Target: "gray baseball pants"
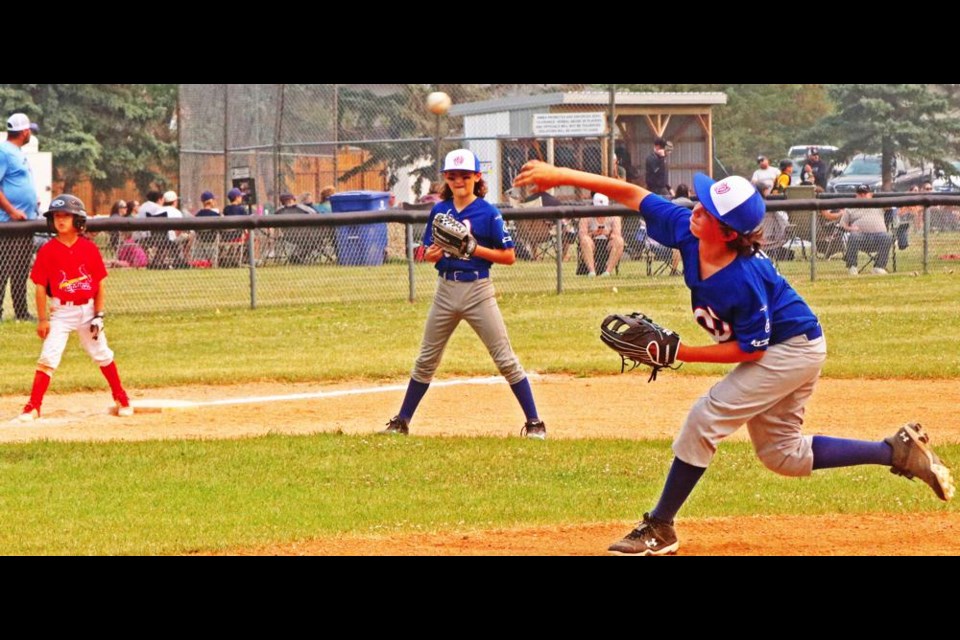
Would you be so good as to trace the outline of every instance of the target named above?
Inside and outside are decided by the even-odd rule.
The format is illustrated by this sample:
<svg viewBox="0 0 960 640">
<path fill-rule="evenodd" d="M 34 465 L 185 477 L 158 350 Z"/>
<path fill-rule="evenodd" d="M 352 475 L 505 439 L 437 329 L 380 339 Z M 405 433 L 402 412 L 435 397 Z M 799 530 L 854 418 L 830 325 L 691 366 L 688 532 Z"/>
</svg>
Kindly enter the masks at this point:
<svg viewBox="0 0 960 640">
<path fill-rule="evenodd" d="M 432 380 L 449 339 L 461 321 L 465 319 L 482 340 L 501 374 L 511 386 L 524 379 L 526 374 L 512 349 L 497 301 L 491 277 L 471 282 L 450 281 L 440 277 L 424 331 L 420 352 L 415 362 L 411 377 L 418 382 L 429 384 Z"/>
</svg>

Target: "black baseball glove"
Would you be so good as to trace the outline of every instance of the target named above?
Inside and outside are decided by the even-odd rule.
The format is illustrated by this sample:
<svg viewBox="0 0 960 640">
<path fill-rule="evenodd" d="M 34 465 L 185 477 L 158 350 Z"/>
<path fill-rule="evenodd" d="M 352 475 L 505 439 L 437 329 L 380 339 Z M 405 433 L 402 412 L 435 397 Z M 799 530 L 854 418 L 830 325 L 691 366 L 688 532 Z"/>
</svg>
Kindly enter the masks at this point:
<svg viewBox="0 0 960 640">
<path fill-rule="evenodd" d="M 476 239 L 470 233 L 466 225 L 455 219 L 451 214 L 439 213 L 433 218 L 432 231 L 433 243 L 439 246 L 445 251 L 455 257 L 468 260 L 475 250 L 477 245 Z"/>
<path fill-rule="evenodd" d="M 652 372 L 648 382 L 655 380 L 660 369 L 665 368 L 677 369 L 681 365 L 673 366 L 680 343 L 680 338 L 678 334 L 657 324 L 650 318 L 638 312 L 627 315 L 616 314 L 607 316 L 601 324 L 601 340 L 620 355 L 622 360 L 621 372 L 625 371 L 627 362 L 633 362 L 631 370 L 642 364 L 652 367 Z"/>
</svg>

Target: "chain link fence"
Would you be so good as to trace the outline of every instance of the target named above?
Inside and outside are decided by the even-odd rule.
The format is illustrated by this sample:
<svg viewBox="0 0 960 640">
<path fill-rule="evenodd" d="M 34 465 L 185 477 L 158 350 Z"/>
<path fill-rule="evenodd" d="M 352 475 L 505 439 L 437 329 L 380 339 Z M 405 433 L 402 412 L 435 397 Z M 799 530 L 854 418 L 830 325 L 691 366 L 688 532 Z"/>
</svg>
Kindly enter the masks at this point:
<svg viewBox="0 0 960 640">
<path fill-rule="evenodd" d="M 440 159 L 453 148 L 468 147 L 480 158 L 490 201 L 500 205 L 516 240 L 518 262 L 492 269 L 497 288 L 502 295 L 558 293 L 616 288 L 623 290 L 683 283 L 674 252 L 649 243 L 638 216 L 626 216 L 619 225 L 623 244 L 599 243 L 595 248 L 593 271 L 599 275 L 609 268 L 611 277 L 590 277 L 589 259 L 581 250 L 580 232 L 587 226 L 610 225 L 618 208 L 591 207 L 591 193 L 560 187 L 548 198 L 509 189 L 522 163 L 533 158 L 642 183 L 642 153 L 647 149 L 657 121 L 636 112 L 628 117 L 616 116 L 617 128 L 542 136 L 533 123 L 538 114 L 588 113 L 610 122 L 609 92 L 583 92 L 584 86 L 426 85 L 180 85 L 178 124 L 180 151 L 180 208 L 187 217 L 182 220 L 91 220 L 90 227 L 111 269 L 111 313 L 130 313 L 331 303 L 429 299 L 435 287 L 434 265 L 416 259 Z M 944 195 L 889 202 L 911 216 L 905 231 L 891 239 L 888 272 L 901 274 L 952 271 L 960 253 L 959 203 Z M 822 226 L 817 212 L 829 206 L 819 201 L 782 203 L 787 219 L 783 238 L 769 252 L 789 279 L 849 277 L 843 234 Z M 15 224 L 0 226 L 0 256 L 4 271 L 3 319 L 34 314 L 32 289 L 22 296 L 24 276 L 44 235 L 14 237 Z M 686 123 L 677 115 L 659 122 L 677 143 L 671 160 L 674 182 L 689 182 L 693 172 L 710 167 L 710 139 L 701 135 L 696 117 Z M 320 195 L 331 191 L 387 193 L 382 210 L 365 218 L 330 212 Z M 232 188 L 242 188 L 249 217 L 193 218 L 203 191 L 213 191 L 220 209 Z M 454 108 L 440 116 L 425 109 L 426 96 L 436 89 L 452 95 Z M 291 194 L 302 216 L 277 212 L 282 194 Z M 856 267 L 870 273 L 869 254 L 859 253 Z"/>
<path fill-rule="evenodd" d="M 427 211 L 393 210 L 324 216 L 289 215 L 155 220 L 104 218 L 89 221 L 90 236 L 100 248 L 110 272 L 110 313 L 143 313 L 336 303 L 429 300 L 437 281 L 434 265 L 417 260 L 418 236 L 424 228 Z M 886 269 L 891 277 L 953 272 L 960 262 L 960 196 L 900 197 L 868 202 L 846 198 L 835 201 L 768 202 L 768 216 L 781 207 L 794 223 L 777 244 L 784 252 L 767 251 L 790 281 L 844 279 L 851 275 L 845 256 L 850 236 L 830 232 L 818 210 L 881 205 L 896 212 L 888 236 Z M 535 222 L 549 231 L 538 260 L 520 260 L 512 266 L 495 266 L 493 273 L 500 294 L 548 294 L 616 288 L 625 292 L 656 286 L 683 286 L 682 274 L 674 269 L 672 250 L 647 244 L 641 236 L 625 240 L 625 253 L 607 278 L 587 276 L 578 257 L 578 240 L 566 230 L 574 216 L 627 213 L 622 207 L 561 206 L 532 209 L 504 209 L 505 217 L 513 222 Z M 4 272 L 3 319 L 26 318 L 35 315 L 33 285 L 26 281 L 37 248 L 50 239 L 42 230 L 41 222 L 0 225 L 0 251 Z M 853 257 L 858 273 L 869 274 L 882 258 L 866 246 Z M 401 255 L 386 257 L 386 237 L 401 237 Z M 170 230 L 180 230 L 185 241 L 172 241 Z M 598 254 L 597 265 L 607 258 Z"/>
</svg>

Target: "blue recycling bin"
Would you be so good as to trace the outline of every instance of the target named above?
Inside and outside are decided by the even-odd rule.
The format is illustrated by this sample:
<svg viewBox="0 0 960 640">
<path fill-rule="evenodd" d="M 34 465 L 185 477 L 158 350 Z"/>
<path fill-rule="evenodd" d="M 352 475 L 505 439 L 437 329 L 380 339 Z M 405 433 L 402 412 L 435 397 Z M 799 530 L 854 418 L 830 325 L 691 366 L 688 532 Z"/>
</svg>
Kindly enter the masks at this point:
<svg viewBox="0 0 960 640">
<path fill-rule="evenodd" d="M 336 227 L 335 239 L 338 261 L 340 265 L 379 265 L 383 263 L 387 242 L 387 222 L 362 225 L 346 225 Z M 330 197 L 332 213 L 384 210 L 388 208 L 390 193 L 378 191 L 350 191 L 335 194 Z"/>
</svg>

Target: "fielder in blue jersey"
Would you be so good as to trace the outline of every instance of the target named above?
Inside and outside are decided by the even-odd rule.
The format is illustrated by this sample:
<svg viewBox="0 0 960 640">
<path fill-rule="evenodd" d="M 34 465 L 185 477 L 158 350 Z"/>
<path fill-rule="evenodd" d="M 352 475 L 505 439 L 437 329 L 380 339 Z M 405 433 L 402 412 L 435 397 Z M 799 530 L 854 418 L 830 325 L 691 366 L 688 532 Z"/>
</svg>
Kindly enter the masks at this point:
<svg viewBox="0 0 960 640">
<path fill-rule="evenodd" d="M 429 313 L 420 350 L 399 413 L 390 420 L 382 433 L 407 435 L 412 417 L 432 380 L 448 341 L 461 320 L 466 320 L 482 340 L 521 406 L 527 420 L 520 433 L 530 438 L 546 439 L 546 427 L 539 417 L 527 376 L 510 344 L 491 279 L 492 264 L 512 265 L 515 261 L 514 244 L 498 209 L 482 199 L 487 191 L 478 159 L 470 150 L 459 149 L 446 154 L 443 171 L 444 184 L 441 199 L 431 211 L 423 240 L 426 260 L 435 263 L 439 275 L 434 301 Z M 466 225 L 478 243 L 472 255 L 465 259 L 453 257 L 432 242 L 432 222 L 439 213 L 449 214 Z"/>
<path fill-rule="evenodd" d="M 679 546 L 673 520 L 713 458 L 719 443 L 745 423 L 758 457 L 769 469 L 787 476 L 805 476 L 818 469 L 873 464 L 889 466 L 894 473 L 924 480 L 942 501 L 952 499 L 954 488 L 952 475 L 929 446 L 929 438 L 918 423 L 906 424 L 880 443 L 802 434 L 803 414 L 826 357 L 826 340 L 816 315 L 759 249 L 765 200 L 746 179 L 736 176 L 717 181 L 698 173 L 693 183 L 699 201 L 691 212 L 635 185 L 606 177 L 533 161 L 525 165 L 513 185 L 536 185 L 541 191 L 565 184 L 600 192 L 642 214 L 650 236 L 659 243 L 680 250 L 694 318 L 716 343 L 709 346 L 678 345 L 677 360 L 688 362 L 734 363 L 738 365 L 694 404 L 672 446 L 675 456 L 658 503 L 626 537 L 608 549 L 618 555 L 661 555 L 675 553 Z"/>
</svg>

